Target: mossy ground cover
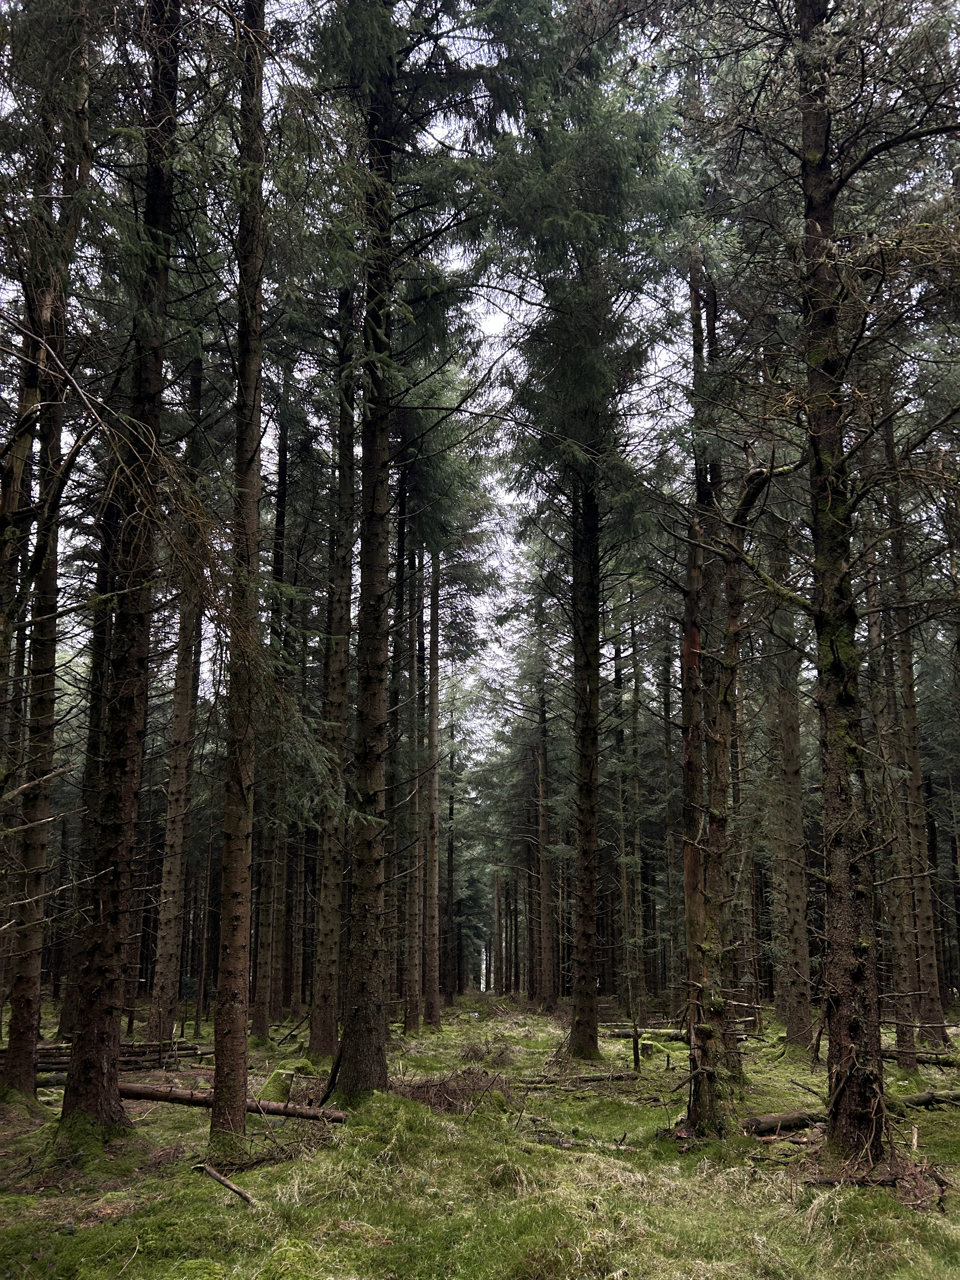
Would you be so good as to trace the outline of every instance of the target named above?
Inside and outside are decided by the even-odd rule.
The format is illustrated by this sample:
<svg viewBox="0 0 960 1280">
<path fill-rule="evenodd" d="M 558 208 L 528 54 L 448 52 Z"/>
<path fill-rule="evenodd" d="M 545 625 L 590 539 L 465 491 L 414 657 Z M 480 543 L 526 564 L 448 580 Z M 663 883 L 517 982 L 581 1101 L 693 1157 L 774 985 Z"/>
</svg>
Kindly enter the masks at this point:
<svg viewBox="0 0 960 1280">
<path fill-rule="evenodd" d="M 252 1208 L 196 1170 L 206 1151 L 208 1112 L 163 1104 L 129 1103 L 134 1129 L 99 1151 L 66 1151 L 54 1143 L 60 1090 L 44 1089 L 42 1115 L 7 1107 L 0 1119 L 0 1279 L 122 1280 L 448 1280 L 750 1280 L 757 1278 L 940 1280 L 960 1274 L 960 1194 L 948 1191 L 941 1212 L 931 1200 L 918 1210 L 888 1190 L 810 1185 L 817 1165 L 797 1141 L 759 1143 L 732 1124 L 725 1142 L 699 1143 L 665 1135 L 683 1111 L 685 1056 L 681 1044 L 645 1059 L 639 1080 L 612 1080 L 633 1066 L 629 1041 L 605 1039 L 602 1064 L 571 1064 L 562 1057 L 563 1026 L 533 1011 L 477 1002 L 445 1018 L 442 1031 L 394 1041 L 390 1068 L 400 1090 L 433 1098 L 440 1111 L 410 1096 L 374 1095 L 341 1128 L 251 1119 L 251 1168 L 223 1170 L 255 1198 Z M 825 1076 L 801 1057 L 783 1055 L 772 1038 L 748 1042 L 740 1114 L 817 1107 Z M 907 1150 L 916 1124 L 919 1152 L 960 1186 L 960 1109 L 914 1112 L 897 1122 Z M 288 1043 L 254 1050 L 252 1095 L 278 1066 L 295 1060 Z M 184 1065 L 182 1070 L 141 1077 L 196 1088 L 210 1083 L 211 1068 Z M 935 1087 L 958 1087 L 957 1074 L 931 1070 L 922 1079 Z M 292 1096 L 306 1097 L 317 1088 L 315 1078 L 297 1073 Z M 914 1086 L 890 1073 L 890 1093 Z M 457 1093 L 456 1079 L 473 1092 Z"/>
</svg>

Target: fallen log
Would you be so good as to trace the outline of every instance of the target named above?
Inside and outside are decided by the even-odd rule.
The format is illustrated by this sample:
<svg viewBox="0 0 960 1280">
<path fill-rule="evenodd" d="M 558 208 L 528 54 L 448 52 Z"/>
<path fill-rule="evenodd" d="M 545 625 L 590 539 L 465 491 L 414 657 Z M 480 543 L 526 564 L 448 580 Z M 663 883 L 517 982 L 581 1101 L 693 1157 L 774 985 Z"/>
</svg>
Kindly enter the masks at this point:
<svg viewBox="0 0 960 1280">
<path fill-rule="evenodd" d="M 929 1090 L 917 1094 L 911 1095 L 894 1096 L 888 1099 L 888 1106 L 890 1101 L 894 1101 L 906 1106 L 917 1107 L 927 1107 L 939 1104 L 960 1104 L 960 1090 L 938 1091 Z"/>
<path fill-rule="evenodd" d="M 121 1058 L 118 1064 L 118 1068 L 121 1073 L 164 1070 L 179 1070 L 191 1064 L 185 1064 L 182 1059 L 178 1062 L 170 1060 L 160 1066 L 155 1058 L 141 1059 Z M 51 1059 L 41 1058 L 36 1061 L 36 1069 L 38 1073 L 57 1073 L 69 1071 L 70 1062 L 69 1058 L 59 1059 Z"/>
<path fill-rule="evenodd" d="M 825 1121 L 827 1116 L 823 1113 L 805 1112 L 787 1112 L 783 1113 L 772 1113 L 744 1118 L 741 1123 L 747 1133 L 759 1135 L 806 1128 L 813 1124 Z"/>
<path fill-rule="evenodd" d="M 147 1086 L 120 1082 L 119 1091 L 121 1098 L 144 1101 L 167 1102 L 182 1105 L 211 1108 L 213 1104 L 213 1091 L 195 1091 L 157 1086 Z M 247 1099 L 245 1110 L 249 1113 L 313 1120 L 325 1120 L 332 1123 L 344 1123 L 349 1116 L 346 1112 L 329 1108 L 320 1108 L 252 1099 Z"/>
<path fill-rule="evenodd" d="M 639 1029 L 636 1034 L 639 1039 L 660 1040 L 675 1042 L 688 1043 L 687 1033 L 683 1031 L 662 1029 Z M 631 1029 L 617 1029 L 604 1033 L 611 1038 L 633 1039 L 635 1032 Z"/>
<path fill-rule="evenodd" d="M 134 1042 L 126 1041 L 121 1043 L 119 1052 L 121 1057 L 128 1056 L 139 1057 L 156 1055 L 160 1052 L 193 1055 L 203 1051 L 202 1046 L 195 1042 L 178 1041 L 156 1042 Z M 72 1046 L 69 1041 L 51 1042 L 40 1042 L 37 1047 L 38 1056 L 50 1055 L 57 1056 L 69 1056 Z M 0 1047 L 0 1059 L 6 1055 L 6 1047 Z M 209 1048 L 206 1052 L 213 1052 Z"/>
<path fill-rule="evenodd" d="M 935 1052 L 918 1052 L 913 1056 L 918 1064 L 954 1068 L 960 1067 L 960 1058 L 952 1054 Z M 897 1051 L 893 1049 L 883 1049 L 880 1056 L 886 1060 L 896 1061 L 898 1057 Z"/>
</svg>

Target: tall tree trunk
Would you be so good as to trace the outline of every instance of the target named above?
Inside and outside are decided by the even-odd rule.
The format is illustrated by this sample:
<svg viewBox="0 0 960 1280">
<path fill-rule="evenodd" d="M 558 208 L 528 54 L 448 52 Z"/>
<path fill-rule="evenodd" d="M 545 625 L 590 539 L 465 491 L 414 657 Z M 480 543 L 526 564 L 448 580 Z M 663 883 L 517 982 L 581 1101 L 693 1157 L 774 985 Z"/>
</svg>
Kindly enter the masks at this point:
<svg viewBox="0 0 960 1280">
<path fill-rule="evenodd" d="M 31 1095 L 35 1089 L 35 1053 L 39 1036 L 43 925 L 50 822 L 50 790 L 55 740 L 55 673 L 56 669 L 59 505 L 62 482 L 61 442 L 65 389 L 63 377 L 70 268 L 83 215 L 82 191 L 87 185 L 90 169 L 86 11 L 80 6 L 62 26 L 64 62 L 52 51 L 47 65 L 57 77 L 47 88 L 47 108 L 41 121 L 34 176 L 37 208 L 28 231 L 28 275 L 23 284 L 28 335 L 23 343 L 22 377 L 15 434 L 3 466 L 0 494 L 0 668 L 3 704 L 0 734 L 8 742 L 19 691 L 8 684 L 12 628 L 32 581 L 34 585 L 29 666 L 29 717 L 21 821 L 23 831 L 17 880 L 18 901 L 10 978 L 11 1015 L 8 1047 L 0 1083 Z M 39 440 L 37 522 L 33 551 L 27 556 L 26 529 L 20 513 L 29 506 L 30 457 L 34 438 Z M 20 763 L 18 750 L 15 759 L 5 762 L 3 786 Z"/>
<path fill-rule="evenodd" d="M 89 870 L 92 876 L 78 982 L 77 1022 L 63 1104 L 62 1123 L 67 1124 L 81 1113 L 105 1128 L 127 1123 L 118 1091 L 118 1066 L 132 882 L 140 793 L 140 777 L 146 721 L 147 666 L 149 654 L 151 598 L 149 579 L 153 565 L 157 436 L 143 400 L 139 422 L 128 432 L 113 478 L 115 507 L 120 515 L 116 544 L 115 601 L 105 698 L 104 753 L 101 767 L 98 831 Z"/>
<path fill-rule="evenodd" d="M 254 964 L 255 981 L 251 1019 L 251 1036 L 261 1041 L 268 1041 L 271 1016 L 271 1004 L 274 975 L 274 939 L 275 899 L 277 895 L 278 849 L 279 832 L 275 822 L 268 820 L 260 842 L 256 909 L 256 952 Z"/>
<path fill-rule="evenodd" d="M 341 899 L 344 861 L 344 821 L 347 708 L 355 511 L 354 439 L 355 434 L 354 303 L 351 290 L 341 289 L 338 295 L 338 407 L 336 450 L 337 468 L 335 502 L 337 511 L 331 527 L 331 577 L 328 624 L 329 636 L 325 664 L 325 735 L 337 786 L 336 796 L 325 803 L 322 816 L 319 883 L 316 910 L 315 951 L 309 1046 L 310 1054 L 317 1058 L 335 1054 L 338 1041 L 338 999 L 340 967 Z"/>
<path fill-rule="evenodd" d="M 707 464 L 704 491 L 700 498 L 700 518 L 705 542 L 700 603 L 703 643 L 701 653 L 703 682 L 704 736 L 707 783 L 707 815 L 706 848 L 701 852 L 704 902 L 704 932 L 700 944 L 703 987 L 699 997 L 703 1016 L 701 1037 L 709 1037 L 716 1047 L 715 1071 L 737 1066 L 729 997 L 733 983 L 730 967 L 731 930 L 730 926 L 731 904 L 727 879 L 730 758 L 735 670 L 727 661 L 727 630 L 723 610 L 724 567 L 718 545 L 723 535 L 720 507 L 722 484 L 719 461 Z M 715 1075 L 714 1083 L 718 1098 L 722 1090 L 720 1077 Z"/>
<path fill-rule="evenodd" d="M 725 1032 L 728 1013 L 723 986 L 723 931 L 721 917 L 727 892 L 723 879 L 727 795 L 723 788 L 721 815 L 713 812 L 729 767 L 729 720 L 722 731 L 719 723 L 721 695 L 721 656 L 717 644 L 721 579 L 716 547 L 719 534 L 719 503 L 722 487 L 719 461 L 704 461 L 703 449 L 718 447 L 710 437 L 711 396 L 705 380 L 716 357 L 716 291 L 709 283 L 705 293 L 695 272 L 690 283 L 695 438 L 694 445 L 695 512 L 691 527 L 684 601 L 684 625 L 681 663 L 684 742 L 683 820 L 684 838 L 684 891 L 688 978 L 688 1029 L 691 1066 L 688 1123 L 700 1133 L 713 1134 L 722 1130 L 719 1072 L 723 1064 L 724 1044 L 716 1036 Z M 704 759 L 708 781 L 707 808 L 704 812 L 703 773 Z M 704 299 L 707 303 L 705 337 Z"/>
<path fill-rule="evenodd" d="M 170 748 L 166 819 L 157 928 L 156 964 L 147 1033 L 148 1041 L 166 1041 L 174 1035 L 180 983 L 180 968 L 183 932 L 185 857 L 192 789 L 192 764 L 202 638 L 202 617 L 196 593 L 184 586 L 178 625 L 170 736 Z"/>
<path fill-rule="evenodd" d="M 683 775 L 682 798 L 685 925 L 688 972 L 688 1000 L 687 1019 L 690 1050 L 690 1086 L 687 1121 L 697 1132 L 716 1133 L 719 1125 L 716 1091 L 716 1049 L 713 1030 L 702 1000 L 709 984 L 704 961 L 704 947 L 709 933 L 704 878 L 705 819 L 703 799 L 703 718 L 700 605 L 704 556 L 700 521 L 696 515 L 690 527 L 685 588 L 681 669 L 683 749 Z"/>
<path fill-rule="evenodd" d="M 282 713 L 273 716 L 268 731 L 269 745 L 262 807 L 264 826 L 261 848 L 257 927 L 256 975 L 251 1034 L 263 1040 L 268 1039 L 270 1022 L 282 1021 L 281 989 L 286 898 L 285 889 L 285 839 L 282 819 L 284 775 Z M 271 675 L 276 687 L 275 706 L 283 708 L 285 681 L 285 642 L 283 592 L 285 570 L 288 449 L 288 416 L 284 405 L 278 415 L 278 460 L 271 578 L 272 586 L 270 627 Z"/>
<path fill-rule="evenodd" d="M 201 626 L 197 591 L 185 585 L 179 620 L 173 701 L 167 813 L 157 933 L 157 962 L 148 1028 L 150 1038 L 162 1040 L 174 1035 L 179 990 L 184 883 L 184 856 L 197 681 L 196 676 L 198 633 Z M 163 320 L 168 291 L 168 262 L 174 210 L 173 161 L 178 102 L 180 22 L 180 0 L 154 0 L 154 76 L 147 148 L 147 196 L 144 216 L 153 257 L 147 275 L 157 274 L 145 322 L 149 369 L 147 394 L 158 432 L 162 405 L 164 343 Z M 188 449 L 188 460 L 198 462 L 200 405 L 190 402 L 195 426 Z M 191 376 L 191 395 L 196 390 Z"/>
<path fill-rule="evenodd" d="M 416 547 L 411 542 L 408 552 L 408 578 L 409 600 L 407 619 L 408 680 L 406 717 L 407 721 L 409 796 L 406 814 L 408 823 L 405 889 L 405 937 L 403 985 L 405 1034 L 419 1032 L 421 1012 L 421 971 L 424 873 L 422 853 L 423 847 L 421 812 L 421 753 L 420 690 L 418 652 L 418 617 L 423 607 L 422 583 L 418 576 Z"/>
<path fill-rule="evenodd" d="M 156 964 L 147 1032 L 148 1039 L 161 1041 L 173 1036 L 181 977 L 181 959 L 184 928 L 184 897 L 189 819 L 193 781 L 193 759 L 202 649 L 203 614 L 200 602 L 201 578 L 196 564 L 188 564 L 181 587 L 170 733 L 170 747 L 166 819 L 157 924 Z M 187 464 L 192 482 L 203 460 L 202 427 L 203 356 L 198 354 L 189 364 L 188 397 L 193 427 L 187 446 Z M 185 522 L 188 551 L 200 554 L 200 533 L 188 515 Z"/>
<path fill-rule="evenodd" d="M 549 789 L 547 747 L 547 716 L 545 678 L 541 664 L 537 694 L 538 713 L 537 736 L 537 837 L 539 882 L 540 956 L 540 982 L 539 995 L 547 1011 L 551 1012 L 556 1008 L 557 988 L 555 959 L 556 945 L 556 908 L 554 898 L 554 870 L 549 848 L 550 838 Z M 541 643 L 540 662 L 544 661 L 544 651 Z"/>
<path fill-rule="evenodd" d="M 156 498 L 163 403 L 164 320 L 168 290 L 170 239 L 173 222 L 173 154 L 179 66 L 180 12 L 176 0 L 154 0 L 150 15 L 150 33 L 154 42 L 152 84 L 146 134 L 147 153 L 142 294 L 134 328 L 132 420 L 118 440 L 119 459 L 113 473 L 113 503 L 118 516 L 114 583 L 116 598 L 107 680 L 106 710 L 97 849 L 93 860 L 94 898 L 88 922 L 78 992 L 78 1018 L 62 1112 L 63 1125 L 82 1114 L 103 1127 L 127 1123 L 118 1091 L 118 1065 L 125 969 L 129 964 L 130 909 L 146 719 L 147 669 L 150 644 L 151 580 L 155 559 Z"/>
<path fill-rule="evenodd" d="M 880 583 L 877 567 L 877 538 L 869 510 L 864 520 L 866 594 L 868 610 L 867 674 L 871 690 L 870 709 L 876 738 L 875 757 L 879 767 L 873 809 L 877 813 L 885 855 L 882 863 L 884 876 L 889 882 L 885 896 L 890 911 L 893 960 L 889 998 L 895 1018 L 898 1067 L 911 1072 L 917 1068 L 915 1035 L 919 981 L 914 933 L 912 878 L 907 870 L 909 855 L 905 817 L 900 790 L 901 761 L 895 722 L 896 686 L 891 611 L 883 606 L 885 593 Z"/>
<path fill-rule="evenodd" d="M 36 1082 L 35 1059 L 40 1030 L 41 970 L 43 942 L 45 893 L 50 825 L 50 776 L 54 759 L 58 565 L 55 530 L 35 585 L 29 661 L 29 717 L 21 812 L 20 868 L 17 884 L 18 900 L 10 988 L 11 1011 L 1 1084 L 27 1094 L 34 1094 Z M 59 473 L 63 399 L 57 379 L 41 379 L 40 452 L 38 465 L 39 503 L 43 506 L 51 500 Z"/>
<path fill-rule="evenodd" d="M 874 868 L 864 798 L 856 614 L 850 578 L 853 513 L 844 441 L 845 395 L 839 312 L 842 289 L 836 258 L 835 206 L 839 195 L 831 139 L 831 76 L 835 42 L 826 29 L 830 12 L 827 0 L 798 0 L 798 69 L 801 136 L 801 180 L 804 198 L 803 338 L 806 367 L 806 411 L 810 458 L 810 487 L 823 824 L 823 850 L 827 882 L 824 973 L 828 1035 L 828 1141 L 847 1158 L 875 1160 L 882 1154 L 884 1119 L 874 915 Z"/>
<path fill-rule="evenodd" d="M 428 680 L 426 791 L 426 825 L 424 882 L 424 1022 L 438 1030 L 441 1024 L 439 966 L 439 787 L 440 775 L 439 752 L 439 676 L 440 600 L 440 556 L 434 551 L 431 556 L 430 616 Z"/>
<path fill-rule="evenodd" d="M 305 872 L 306 868 L 306 836 L 302 825 L 296 828 L 296 852 L 294 862 L 294 880 L 291 919 L 291 975 L 290 1019 L 295 1022 L 300 1022 L 303 996 Z"/>
<path fill-rule="evenodd" d="M 597 888 L 599 864 L 599 715 L 601 579 L 600 574 L 600 517 L 595 463 L 588 459 L 583 465 L 584 474 L 577 480 L 573 506 L 573 586 L 572 609 L 574 664 L 575 731 L 577 766 L 577 890 L 572 1016 L 569 1051 L 572 1058 L 599 1059 L 597 993 Z"/>
<path fill-rule="evenodd" d="M 916 690 L 910 604 L 910 585 L 907 572 L 904 522 L 898 489 L 900 483 L 897 453 L 893 432 L 893 415 L 889 412 L 885 436 L 887 468 L 892 474 L 890 497 L 891 544 L 896 592 L 896 643 L 904 758 L 907 824 L 909 840 L 909 861 L 916 915 L 916 941 L 919 976 L 919 1038 L 936 1045 L 950 1043 L 944 1020 L 937 965 L 937 934 L 928 850 L 927 831 L 920 752 L 920 735 Z"/>
<path fill-rule="evenodd" d="M 443 1002 L 447 1008 L 453 1005 L 457 987 L 454 906 L 455 880 L 455 792 L 457 776 L 456 768 L 455 731 L 452 723 L 450 729 L 450 756 L 449 771 L 450 775 L 447 822 L 444 961 Z"/>
<path fill-rule="evenodd" d="M 233 514 L 231 534 L 232 574 L 230 603 L 226 765 L 218 974 L 214 1033 L 215 1065 L 211 1134 L 245 1134 L 246 1114 L 251 906 L 251 868 L 254 785 L 254 732 L 258 653 L 258 585 L 262 340 L 262 288 L 264 252 L 262 187 L 264 162 L 263 98 L 264 0 L 244 0 L 243 21 L 238 30 L 241 62 L 239 175 L 240 199 L 237 239 L 238 283 L 237 387 Z"/>
<path fill-rule="evenodd" d="M 347 1098 L 386 1086 L 386 959 L 383 942 L 385 775 L 388 729 L 389 656 L 390 426 L 392 403 L 390 371 L 393 255 L 391 234 L 393 158 L 393 75 L 386 67 L 374 89 L 368 115 L 369 183 L 365 204 L 370 250 L 364 337 L 366 372 L 361 450 L 360 593 L 358 618 L 355 795 L 359 819 L 354 846 L 350 927 L 339 1087 Z"/>
<path fill-rule="evenodd" d="M 678 869 L 675 829 L 673 738 L 674 733 L 672 687 L 674 649 L 669 638 L 663 652 L 661 681 L 663 729 L 662 747 L 664 812 L 664 856 L 668 906 L 665 915 L 664 983 L 677 988 L 685 982 L 684 965 L 685 952 L 683 894 L 674 892 L 674 884 L 683 882 L 682 865 Z M 639 990 L 646 992 L 645 942 L 647 936 L 644 896 L 644 862 L 641 838 L 642 809 L 641 804 L 640 739 L 641 672 L 636 623 L 631 592 L 631 648 L 633 675 L 631 762 L 633 809 L 633 851 L 635 890 L 634 916 Z M 682 841 L 679 858 L 682 864 Z"/>
<path fill-rule="evenodd" d="M 767 819 L 773 858 L 772 872 L 774 884 L 772 905 L 777 943 L 775 974 L 776 1005 L 786 1029 L 786 1044 L 806 1049 L 812 1042 L 812 1027 L 809 946 L 807 927 L 806 846 L 804 832 L 800 745 L 799 682 L 800 658 L 791 614 L 775 602 L 770 638 L 764 642 L 771 648 L 768 675 L 767 733 L 770 763 L 770 790 Z M 774 561 L 774 576 L 782 581 L 786 574 L 786 551 Z"/>
<path fill-rule="evenodd" d="M 498 866 L 493 875 L 493 916 L 492 923 L 493 933 L 491 945 L 492 955 L 492 972 L 488 981 L 488 989 L 491 981 L 494 993 L 501 996 L 504 992 L 504 956 L 503 933 L 503 901 L 501 872 Z"/>
</svg>

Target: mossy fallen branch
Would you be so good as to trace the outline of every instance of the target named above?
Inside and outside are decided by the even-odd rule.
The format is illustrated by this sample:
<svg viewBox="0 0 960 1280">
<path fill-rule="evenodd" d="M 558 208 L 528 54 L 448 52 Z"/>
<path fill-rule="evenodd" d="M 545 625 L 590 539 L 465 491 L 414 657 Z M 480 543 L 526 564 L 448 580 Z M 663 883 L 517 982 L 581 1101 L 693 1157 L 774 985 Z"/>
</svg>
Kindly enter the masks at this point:
<svg viewBox="0 0 960 1280">
<path fill-rule="evenodd" d="M 905 1106 L 918 1107 L 928 1107 L 939 1104 L 947 1104 L 960 1105 L 960 1090 L 940 1091 L 928 1090 L 917 1094 L 900 1096 L 894 1100 Z"/>
<path fill-rule="evenodd" d="M 120 1097 L 132 1100 L 167 1102 L 182 1105 L 212 1108 L 213 1103 L 213 1091 L 197 1091 L 132 1084 L 121 1082 L 119 1086 Z M 333 1123 L 345 1123 L 349 1113 L 339 1110 L 272 1102 L 264 1100 L 247 1099 L 245 1110 L 249 1113 L 313 1120 L 323 1120 Z"/>
<path fill-rule="evenodd" d="M 820 1113 L 796 1111 L 797 1112 L 772 1113 L 747 1117 L 740 1122 L 747 1133 L 759 1135 L 806 1128 L 816 1123 L 824 1122 L 826 1117 L 825 1113 Z"/>
<path fill-rule="evenodd" d="M 909 1055 L 920 1065 L 934 1065 L 946 1068 L 955 1068 L 960 1067 L 960 1058 L 950 1054 L 934 1052 L 920 1052 Z M 898 1057 L 898 1051 L 891 1049 L 883 1049 L 880 1056 L 885 1060 L 897 1061 Z"/>
<path fill-rule="evenodd" d="M 689 1042 L 686 1031 L 661 1029 L 639 1029 L 637 1033 L 638 1038 L 643 1039 L 685 1043 Z M 617 1029 L 603 1033 L 611 1038 L 624 1039 L 634 1039 L 634 1033 L 633 1029 Z"/>
</svg>

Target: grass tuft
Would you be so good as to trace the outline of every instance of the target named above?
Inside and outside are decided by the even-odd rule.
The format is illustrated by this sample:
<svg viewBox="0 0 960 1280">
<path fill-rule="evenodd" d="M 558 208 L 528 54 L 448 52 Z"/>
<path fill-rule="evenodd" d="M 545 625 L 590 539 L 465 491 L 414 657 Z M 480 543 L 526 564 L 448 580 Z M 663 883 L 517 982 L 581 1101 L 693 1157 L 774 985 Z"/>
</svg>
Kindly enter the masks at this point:
<svg viewBox="0 0 960 1280">
<path fill-rule="evenodd" d="M 207 1112 L 163 1104 L 129 1103 L 134 1129 L 75 1159 L 49 1160 L 60 1093 L 48 1090 L 41 1115 L 0 1108 L 0 1275 L 65 1280 L 328 1280 L 822 1280 L 945 1280 L 960 1272 L 960 1195 L 948 1189 L 942 1211 L 913 1192 L 926 1185 L 919 1170 L 912 1191 L 811 1185 L 823 1167 L 816 1130 L 765 1143 L 734 1130 L 726 1141 L 681 1140 L 666 1133 L 683 1109 L 684 1048 L 666 1042 L 633 1079 L 630 1042 L 604 1039 L 601 1065 L 573 1063 L 560 1053 L 565 1027 L 535 1010 L 475 1000 L 446 1019 L 440 1033 L 395 1042 L 389 1067 L 398 1092 L 373 1094 L 340 1127 L 251 1117 L 247 1138 L 210 1150 Z M 804 1108 L 825 1088 L 825 1072 L 775 1043 L 776 1027 L 766 1041 L 749 1042 L 743 1114 Z M 960 1181 L 960 1108 L 912 1111 L 897 1124 L 901 1159 L 932 1161 L 952 1184 Z M 274 1070 L 295 1071 L 294 1097 L 316 1086 L 271 1044 L 253 1053 L 252 1070 L 260 1083 Z M 206 1159 L 255 1198 L 252 1207 L 195 1169 Z M 957 1073 L 935 1072 L 900 1092 L 955 1088 Z M 182 1069 L 173 1078 L 187 1088 L 210 1082 L 210 1068 Z"/>
</svg>

